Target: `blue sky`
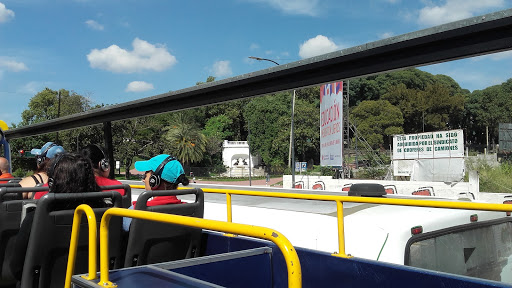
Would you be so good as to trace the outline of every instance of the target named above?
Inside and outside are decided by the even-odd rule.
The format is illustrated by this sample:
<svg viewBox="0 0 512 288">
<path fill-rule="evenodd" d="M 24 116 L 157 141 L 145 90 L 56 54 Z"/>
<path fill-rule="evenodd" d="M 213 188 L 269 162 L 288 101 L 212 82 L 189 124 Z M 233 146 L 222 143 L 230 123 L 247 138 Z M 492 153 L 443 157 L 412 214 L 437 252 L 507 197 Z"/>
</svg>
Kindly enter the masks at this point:
<svg viewBox="0 0 512 288">
<path fill-rule="evenodd" d="M 74 91 L 89 98 L 95 104 L 115 104 L 189 87 L 211 75 L 221 79 L 267 68 L 274 64 L 269 62 L 252 60 L 247 56 L 269 58 L 281 64 L 457 20 L 510 8 L 512 4 L 511 0 L 369 0 L 349 1 L 327 0 L 198 0 L 194 1 L 152 0 L 0 0 L 0 118 L 9 124 L 21 122 L 21 112 L 27 108 L 30 98 L 46 87 L 56 90 L 62 88 Z M 420 68 L 434 74 L 445 74 L 454 78 L 462 87 L 473 91 L 503 82 L 512 77 L 512 51 L 429 66 Z"/>
</svg>

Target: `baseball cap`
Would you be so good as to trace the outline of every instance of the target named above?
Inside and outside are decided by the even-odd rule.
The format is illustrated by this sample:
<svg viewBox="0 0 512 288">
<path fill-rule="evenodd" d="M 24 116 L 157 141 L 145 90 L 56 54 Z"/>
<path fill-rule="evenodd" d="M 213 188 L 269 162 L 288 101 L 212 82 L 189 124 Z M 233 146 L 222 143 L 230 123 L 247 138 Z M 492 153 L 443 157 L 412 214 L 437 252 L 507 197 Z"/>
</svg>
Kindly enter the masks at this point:
<svg viewBox="0 0 512 288">
<path fill-rule="evenodd" d="M 46 144 L 41 147 L 41 149 L 37 149 L 35 148 L 31 150 L 31 154 L 38 156 L 44 156 L 42 157 L 52 158 L 56 155 L 60 153 L 64 153 L 65 151 L 63 147 L 58 145 L 53 142 L 47 142 Z"/>
<path fill-rule="evenodd" d="M 175 183 L 180 175 L 185 174 L 183 168 L 181 164 L 178 160 L 170 160 L 164 167 L 161 174 L 161 178 L 171 183 Z M 142 172 L 151 171 L 155 172 L 160 165 L 166 158 L 171 156 L 166 154 L 161 154 L 150 159 L 146 161 L 139 161 L 135 162 L 135 169 Z"/>
</svg>

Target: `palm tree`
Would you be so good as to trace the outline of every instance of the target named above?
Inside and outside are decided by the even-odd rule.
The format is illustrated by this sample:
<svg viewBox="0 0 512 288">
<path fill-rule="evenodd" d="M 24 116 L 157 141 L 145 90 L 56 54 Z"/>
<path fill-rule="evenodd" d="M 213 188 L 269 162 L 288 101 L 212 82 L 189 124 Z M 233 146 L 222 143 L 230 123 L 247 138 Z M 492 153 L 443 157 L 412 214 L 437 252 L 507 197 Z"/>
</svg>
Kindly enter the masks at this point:
<svg viewBox="0 0 512 288">
<path fill-rule="evenodd" d="M 183 117 L 178 117 L 176 124 L 167 127 L 167 131 L 164 135 L 164 138 L 169 142 L 168 144 L 173 155 L 179 159 L 186 167 L 192 163 L 201 161 L 206 150 L 207 139 L 198 128 L 183 119 Z"/>
</svg>

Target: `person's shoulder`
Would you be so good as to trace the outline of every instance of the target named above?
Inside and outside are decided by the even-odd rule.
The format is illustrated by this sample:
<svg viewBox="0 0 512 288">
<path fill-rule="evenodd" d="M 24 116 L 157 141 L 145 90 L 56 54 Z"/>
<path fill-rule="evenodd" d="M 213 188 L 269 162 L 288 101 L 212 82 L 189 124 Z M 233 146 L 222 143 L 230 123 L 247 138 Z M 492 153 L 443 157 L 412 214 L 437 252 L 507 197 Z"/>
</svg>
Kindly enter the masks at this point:
<svg viewBox="0 0 512 288">
<path fill-rule="evenodd" d="M 23 178 L 19 183 L 21 187 L 34 187 L 36 184 L 35 180 L 30 176 Z"/>
<path fill-rule="evenodd" d="M 100 186 L 115 185 L 122 185 L 123 183 L 115 179 L 112 179 L 100 176 L 95 176 L 97 184 Z"/>
</svg>

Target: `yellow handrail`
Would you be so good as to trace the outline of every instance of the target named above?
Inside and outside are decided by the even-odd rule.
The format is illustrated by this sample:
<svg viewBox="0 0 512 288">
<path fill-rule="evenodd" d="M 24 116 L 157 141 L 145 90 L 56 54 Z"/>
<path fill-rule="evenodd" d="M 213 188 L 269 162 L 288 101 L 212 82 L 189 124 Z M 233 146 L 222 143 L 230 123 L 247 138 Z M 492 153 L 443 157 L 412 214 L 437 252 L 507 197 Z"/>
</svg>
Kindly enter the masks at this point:
<svg viewBox="0 0 512 288">
<path fill-rule="evenodd" d="M 331 255 L 335 256 L 347 258 L 351 256 L 345 254 L 344 228 L 343 213 L 343 202 L 380 204 L 425 207 L 474 210 L 500 211 L 507 212 L 512 211 L 511 206 L 504 204 L 476 203 L 472 202 L 437 201 L 431 200 L 409 199 L 380 198 L 374 197 L 341 196 L 331 195 L 308 194 L 283 192 L 253 191 L 218 188 L 200 188 L 206 193 L 226 194 L 227 204 L 227 221 L 232 222 L 232 212 L 231 195 L 259 196 L 266 197 L 312 200 L 327 201 L 335 201 L 337 204 L 338 236 L 339 252 Z M 191 189 L 189 188 L 180 188 L 181 189 Z"/>
<path fill-rule="evenodd" d="M 232 223 L 232 206 L 231 195 L 259 196 L 265 197 L 284 198 L 325 201 L 335 201 L 337 205 L 338 237 L 339 253 L 331 254 L 335 256 L 347 258 L 351 256 L 345 254 L 344 228 L 343 211 L 343 202 L 378 204 L 408 206 L 440 208 L 457 209 L 476 210 L 499 211 L 508 212 L 512 211 L 511 206 L 504 204 L 479 203 L 469 202 L 439 201 L 430 200 L 410 199 L 380 198 L 374 197 L 345 196 L 310 194 L 283 192 L 253 191 L 218 188 L 200 188 L 206 193 L 226 194 L 227 210 L 227 221 Z M 143 185 L 131 185 L 132 188 L 140 188 L 145 189 Z M 180 187 L 179 189 L 191 189 L 186 187 L 184 188 Z"/>
<path fill-rule="evenodd" d="M 181 225 L 229 233 L 244 235 L 267 240 L 274 242 L 282 252 L 286 262 L 288 273 L 288 283 L 289 287 L 301 287 L 302 280 L 301 275 L 301 269 L 299 259 L 295 249 L 287 238 L 277 231 L 267 228 L 257 226 L 210 220 L 198 218 L 145 211 L 117 208 L 111 208 L 106 211 L 102 218 L 100 228 L 100 281 L 98 284 L 103 287 L 116 287 L 114 283 L 110 282 L 108 273 L 109 269 L 108 238 L 108 229 L 111 216 L 128 217 L 161 222 Z"/>
<path fill-rule="evenodd" d="M 65 282 L 65 288 L 71 287 L 71 278 L 74 272 L 78 242 L 82 214 L 85 212 L 87 217 L 89 230 L 89 272 L 85 279 L 90 280 L 96 279 L 97 257 L 96 259 L 97 243 L 97 227 L 96 218 L 94 212 L 90 206 L 81 203 L 76 209 L 74 213 L 70 245 Z"/>
</svg>

